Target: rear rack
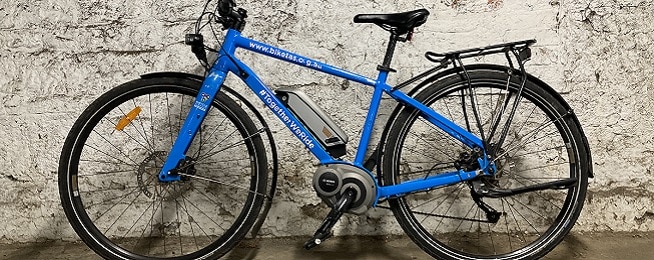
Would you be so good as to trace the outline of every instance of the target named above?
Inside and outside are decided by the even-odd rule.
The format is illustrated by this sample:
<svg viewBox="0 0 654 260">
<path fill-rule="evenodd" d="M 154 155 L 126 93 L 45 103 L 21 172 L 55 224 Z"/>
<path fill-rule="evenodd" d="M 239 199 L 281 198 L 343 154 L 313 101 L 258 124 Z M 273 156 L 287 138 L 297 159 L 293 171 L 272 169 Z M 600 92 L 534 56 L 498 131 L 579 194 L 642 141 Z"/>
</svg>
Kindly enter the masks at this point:
<svg viewBox="0 0 654 260">
<path fill-rule="evenodd" d="M 509 125 L 515 114 L 517 107 L 520 102 L 522 93 L 528 77 L 524 65 L 530 59 L 532 54 L 530 46 L 536 43 L 535 39 L 528 40 L 492 45 L 479 48 L 474 48 L 442 53 L 426 52 L 425 56 L 429 61 L 439 64 L 434 67 L 400 84 L 392 89 L 395 90 L 405 87 L 417 81 L 433 74 L 451 65 L 458 69 L 456 73 L 460 75 L 464 81 L 467 81 L 468 89 L 468 94 L 471 101 L 472 109 L 481 137 L 488 154 L 495 155 L 497 151 L 502 145 L 508 133 Z M 471 80 L 467 69 L 462 60 L 468 58 L 497 54 L 504 53 L 509 66 L 507 72 L 507 88 L 513 78 L 519 79 L 520 84 L 516 92 L 516 98 L 512 105 L 507 98 L 500 112 L 492 119 L 490 132 L 485 134 L 480 123 L 478 105 L 475 98 Z M 490 142 L 497 133 L 500 139 L 491 147 Z M 500 123 L 506 112 L 507 117 L 504 126 Z M 469 132 L 471 128 L 470 123 L 466 119 L 466 126 Z M 420 84 L 418 88 L 414 88 L 411 92 L 420 91 Z"/>
<path fill-rule="evenodd" d="M 520 56 L 519 60 L 526 61 L 531 58 L 531 51 L 530 46 L 536 43 L 535 39 L 499 44 L 478 48 L 474 48 L 442 53 L 438 53 L 427 51 L 424 56 L 430 61 L 437 63 L 442 63 L 449 60 L 463 59 L 472 57 L 483 56 L 500 53 L 504 53 L 507 55 L 511 52 L 516 51 Z M 511 62 L 510 58 L 508 62 Z"/>
<path fill-rule="evenodd" d="M 462 59 L 501 53 L 504 53 L 511 68 L 515 70 L 511 56 L 513 54 L 519 65 L 520 63 L 520 69 L 524 74 L 524 69 L 522 65 L 531 58 L 531 51 L 530 46 L 536 43 L 536 40 L 533 39 L 527 40 L 501 44 L 491 45 L 484 47 L 467 49 L 443 53 L 437 53 L 429 51 L 425 53 L 425 56 L 429 61 L 440 64 L 410 79 L 395 86 L 393 90 L 401 89 L 442 69 L 447 68 L 450 64 L 454 64 L 455 68 L 459 66 L 463 67 Z"/>
</svg>

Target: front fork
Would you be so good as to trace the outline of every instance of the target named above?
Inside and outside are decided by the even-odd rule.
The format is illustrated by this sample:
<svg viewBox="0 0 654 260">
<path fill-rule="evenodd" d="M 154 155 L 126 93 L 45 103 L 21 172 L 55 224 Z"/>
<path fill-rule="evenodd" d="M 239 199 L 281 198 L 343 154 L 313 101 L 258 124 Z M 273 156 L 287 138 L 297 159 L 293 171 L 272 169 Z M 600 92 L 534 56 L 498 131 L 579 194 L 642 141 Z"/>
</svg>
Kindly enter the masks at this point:
<svg viewBox="0 0 654 260">
<path fill-rule="evenodd" d="M 226 73 L 221 71 L 212 71 L 205 79 L 179 133 L 166 160 L 158 177 L 161 182 L 168 182 L 179 181 L 181 178 L 177 171 L 178 166 L 187 160 L 186 154 L 192 142 L 200 127 L 210 108 L 212 103 L 225 79 Z"/>
</svg>

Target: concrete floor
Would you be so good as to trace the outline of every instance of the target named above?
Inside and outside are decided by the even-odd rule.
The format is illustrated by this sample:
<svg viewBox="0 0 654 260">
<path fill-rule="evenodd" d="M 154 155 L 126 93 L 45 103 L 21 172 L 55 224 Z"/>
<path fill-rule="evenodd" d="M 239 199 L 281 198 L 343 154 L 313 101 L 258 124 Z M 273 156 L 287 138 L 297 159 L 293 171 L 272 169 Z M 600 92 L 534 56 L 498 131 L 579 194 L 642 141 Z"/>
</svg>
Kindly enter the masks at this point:
<svg viewBox="0 0 654 260">
<path fill-rule="evenodd" d="M 373 259 L 377 260 L 390 259 L 431 259 L 406 237 L 339 237 L 330 239 L 320 246 L 309 251 L 302 249 L 304 237 L 292 238 L 260 239 L 244 241 L 225 258 L 230 260 L 243 259 L 261 260 L 284 259 L 323 259 L 327 260 L 342 259 Z M 654 259 L 654 232 L 649 233 L 575 233 L 568 236 L 564 242 L 548 255 L 544 259 L 606 259 L 637 260 Z M 19 260 L 29 259 L 34 260 L 46 259 L 50 260 L 59 259 L 100 259 L 82 243 L 76 242 L 49 241 L 45 242 L 22 244 L 0 244 L 0 259 Z"/>
</svg>

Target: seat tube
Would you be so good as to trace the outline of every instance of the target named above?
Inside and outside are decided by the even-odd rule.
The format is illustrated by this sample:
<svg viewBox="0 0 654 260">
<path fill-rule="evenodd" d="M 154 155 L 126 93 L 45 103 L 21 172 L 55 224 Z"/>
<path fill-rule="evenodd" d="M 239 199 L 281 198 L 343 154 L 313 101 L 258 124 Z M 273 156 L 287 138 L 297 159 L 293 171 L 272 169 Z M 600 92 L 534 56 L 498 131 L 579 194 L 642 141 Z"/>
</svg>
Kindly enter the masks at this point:
<svg viewBox="0 0 654 260">
<path fill-rule="evenodd" d="M 374 87 L 374 90 L 369 108 L 364 124 L 360 141 L 355 159 L 353 164 L 362 166 L 364 162 L 368 146 L 373 132 L 376 119 L 379 107 L 381 103 L 381 99 L 385 88 L 390 88 L 386 84 L 388 73 L 387 71 L 380 71 L 378 77 L 377 82 Z"/>
<path fill-rule="evenodd" d="M 354 162 L 355 165 L 363 166 L 364 161 L 367 150 L 373 131 L 376 118 L 381 101 L 382 94 L 386 89 L 390 90 L 390 87 L 386 83 L 389 72 L 394 71 L 390 66 L 398 38 L 396 34 L 392 33 L 390 37 L 383 63 L 377 67 L 379 74 L 375 85 L 373 94 L 367 116 L 364 124 L 363 131 L 360 142 Z"/>
</svg>

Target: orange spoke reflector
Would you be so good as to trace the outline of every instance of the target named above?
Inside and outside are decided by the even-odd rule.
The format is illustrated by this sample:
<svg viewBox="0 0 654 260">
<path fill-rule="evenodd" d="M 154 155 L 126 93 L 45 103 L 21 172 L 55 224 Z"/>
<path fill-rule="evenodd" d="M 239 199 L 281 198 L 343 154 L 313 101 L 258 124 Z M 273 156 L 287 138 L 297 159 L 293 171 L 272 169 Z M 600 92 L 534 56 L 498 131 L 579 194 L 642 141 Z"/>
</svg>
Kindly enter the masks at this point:
<svg viewBox="0 0 654 260">
<path fill-rule="evenodd" d="M 121 131 L 135 119 L 139 114 L 142 110 L 140 106 L 137 106 L 128 113 L 122 118 L 120 120 L 115 127 L 116 130 Z"/>
</svg>

